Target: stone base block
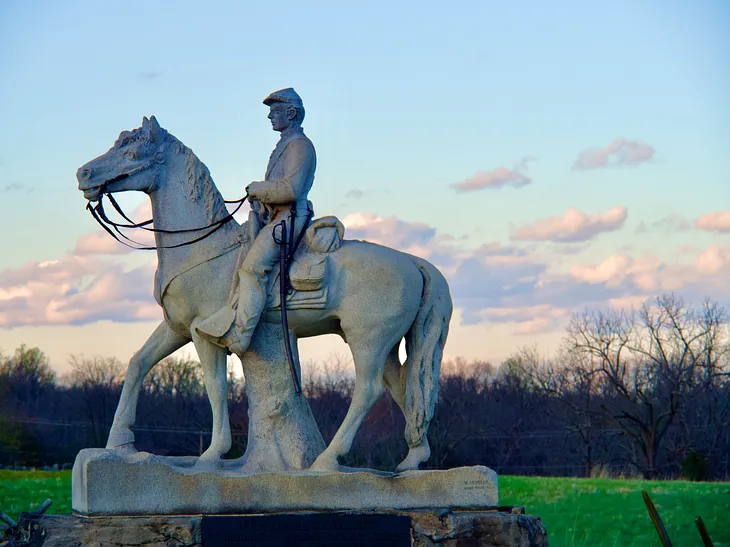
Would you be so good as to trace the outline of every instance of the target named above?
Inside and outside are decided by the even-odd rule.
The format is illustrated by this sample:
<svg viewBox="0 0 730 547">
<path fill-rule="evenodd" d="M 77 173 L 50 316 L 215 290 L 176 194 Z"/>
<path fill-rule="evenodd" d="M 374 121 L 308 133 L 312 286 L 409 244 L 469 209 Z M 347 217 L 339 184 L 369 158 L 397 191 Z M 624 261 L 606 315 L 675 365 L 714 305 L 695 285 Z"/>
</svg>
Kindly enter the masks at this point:
<svg viewBox="0 0 730 547">
<path fill-rule="evenodd" d="M 489 508 L 498 506 L 497 474 L 489 468 L 479 466 L 433 471 L 410 471 L 398 474 L 362 470 L 345 473 L 327 473 L 301 472 L 247 474 L 237 469 L 235 461 L 226 462 L 225 467 L 214 472 L 209 469 L 197 470 L 194 466 L 197 459 L 193 457 L 171 458 L 142 453 L 123 455 L 116 451 L 86 448 L 77 457 L 72 474 L 72 508 L 79 514 L 92 516 L 111 515 L 239 514 L 281 511 L 374 510 L 447 508 Z"/>
<path fill-rule="evenodd" d="M 147 547 L 168 547 L 172 545 L 191 547 L 202 547 L 202 516 L 94 517 L 84 517 L 65 515 L 46 515 L 35 518 L 24 513 L 21 517 L 15 539 L 10 541 L 9 547 L 31 546 L 54 547 L 83 546 L 88 547 L 129 547 L 143 545 Z M 548 547 L 547 531 L 538 516 L 503 511 L 480 512 L 476 511 L 425 511 L 395 511 L 389 512 L 410 517 L 411 531 L 411 544 L 415 547 Z M 350 541 L 338 542 L 327 541 L 329 547 L 346 546 L 353 547 Z M 226 545 L 261 545 L 255 541 L 251 543 L 226 543 Z M 301 542 L 295 545 L 318 545 L 314 540 Z"/>
</svg>

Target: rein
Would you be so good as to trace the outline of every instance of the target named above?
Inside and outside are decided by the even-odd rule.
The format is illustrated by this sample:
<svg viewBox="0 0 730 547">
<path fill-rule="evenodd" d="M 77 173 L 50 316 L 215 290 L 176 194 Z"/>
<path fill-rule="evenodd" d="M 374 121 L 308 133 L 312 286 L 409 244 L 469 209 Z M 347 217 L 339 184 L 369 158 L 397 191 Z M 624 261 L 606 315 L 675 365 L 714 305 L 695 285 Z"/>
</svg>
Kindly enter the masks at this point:
<svg viewBox="0 0 730 547">
<path fill-rule="evenodd" d="M 224 203 L 229 204 L 237 203 L 238 205 L 233 211 L 224 217 L 204 227 L 175 230 L 170 230 L 148 227 L 154 221 L 151 219 L 138 223 L 131 220 L 124 212 L 110 192 L 105 192 L 108 183 L 104 183 L 101 188 L 100 196 L 96 205 L 92 206 L 91 202 L 87 203 L 86 208 L 101 227 L 118 242 L 132 249 L 139 250 L 153 250 L 178 248 L 196 243 L 208 237 L 217 231 L 232 219 L 248 198 L 248 194 L 239 200 L 224 200 Z M 146 246 L 128 237 L 120 229 L 125 228 L 131 229 L 136 228 L 155 233 L 173 234 L 201 232 L 209 229 L 209 231 L 194 239 L 173 245 L 165 246 Z M 103 204 L 104 195 L 108 198 L 114 208 L 129 224 L 116 223 L 107 217 Z M 130 242 L 123 241 L 120 237 Z"/>
</svg>

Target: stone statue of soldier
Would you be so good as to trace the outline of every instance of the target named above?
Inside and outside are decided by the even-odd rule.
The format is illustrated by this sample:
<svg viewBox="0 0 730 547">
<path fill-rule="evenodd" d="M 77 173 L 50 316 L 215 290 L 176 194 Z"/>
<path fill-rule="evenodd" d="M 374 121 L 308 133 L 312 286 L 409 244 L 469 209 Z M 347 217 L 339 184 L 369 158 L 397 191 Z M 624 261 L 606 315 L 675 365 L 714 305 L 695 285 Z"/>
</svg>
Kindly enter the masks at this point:
<svg viewBox="0 0 730 547">
<path fill-rule="evenodd" d="M 301 98 L 293 88 L 286 88 L 272 93 L 262 102 L 270 108 L 269 116 L 273 130 L 282 134 L 270 157 L 264 180 L 252 182 L 246 189 L 252 205 L 252 221 L 259 224 L 258 234 L 238 270 L 239 280 L 238 298 L 230 299 L 229 304 L 199 324 L 196 329 L 202 336 L 238 355 L 246 351 L 266 304 L 268 279 L 270 273 L 279 260 L 281 238 L 289 239 L 292 234 L 295 242 L 305 228 L 313 213 L 307 197 L 313 183 L 316 166 L 316 154 L 313 144 L 303 131 L 302 124 L 305 112 Z"/>
</svg>

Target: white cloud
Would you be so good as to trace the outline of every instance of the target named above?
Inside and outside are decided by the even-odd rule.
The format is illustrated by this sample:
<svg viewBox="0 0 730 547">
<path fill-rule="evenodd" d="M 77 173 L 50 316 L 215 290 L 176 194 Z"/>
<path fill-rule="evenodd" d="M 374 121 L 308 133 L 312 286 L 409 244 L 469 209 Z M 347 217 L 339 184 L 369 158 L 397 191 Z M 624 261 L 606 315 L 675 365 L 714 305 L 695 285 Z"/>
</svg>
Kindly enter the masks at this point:
<svg viewBox="0 0 730 547">
<path fill-rule="evenodd" d="M 511 240 L 523 240 L 565 242 L 578 242 L 588 240 L 603 232 L 614 231 L 621 228 L 627 219 L 627 211 L 625 207 L 615 207 L 604 213 L 590 214 L 582 212 L 574 208 L 568 209 L 563 215 L 546 218 L 520 228 L 511 235 Z"/>
</svg>

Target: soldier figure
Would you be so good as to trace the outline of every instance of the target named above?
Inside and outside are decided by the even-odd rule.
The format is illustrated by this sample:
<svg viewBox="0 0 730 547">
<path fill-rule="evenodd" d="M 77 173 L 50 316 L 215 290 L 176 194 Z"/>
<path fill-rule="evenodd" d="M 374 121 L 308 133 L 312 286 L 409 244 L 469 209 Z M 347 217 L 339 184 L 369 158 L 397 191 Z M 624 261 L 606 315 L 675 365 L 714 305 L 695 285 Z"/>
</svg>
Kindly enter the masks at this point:
<svg viewBox="0 0 730 547">
<path fill-rule="evenodd" d="M 316 156 L 313 144 L 304 133 L 301 126 L 305 113 L 301 98 L 291 87 L 271 93 L 263 102 L 270 108 L 269 116 L 273 130 L 280 132 L 281 137 L 270 157 L 264 181 L 252 182 L 247 188 L 248 195 L 261 226 L 260 230 L 239 269 L 239 296 L 213 315 L 199 324 L 196 329 L 204 338 L 226 347 L 235 354 L 242 355 L 246 350 L 266 304 L 268 279 L 269 274 L 279 260 L 280 250 L 277 241 L 283 235 L 281 220 L 286 222 L 286 238 L 289 238 L 290 224 L 293 220 L 295 240 L 306 227 L 311 209 L 307 195 L 313 184 L 316 165 Z"/>
</svg>

